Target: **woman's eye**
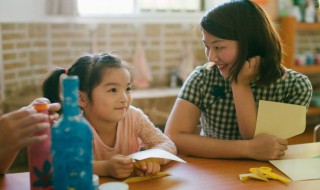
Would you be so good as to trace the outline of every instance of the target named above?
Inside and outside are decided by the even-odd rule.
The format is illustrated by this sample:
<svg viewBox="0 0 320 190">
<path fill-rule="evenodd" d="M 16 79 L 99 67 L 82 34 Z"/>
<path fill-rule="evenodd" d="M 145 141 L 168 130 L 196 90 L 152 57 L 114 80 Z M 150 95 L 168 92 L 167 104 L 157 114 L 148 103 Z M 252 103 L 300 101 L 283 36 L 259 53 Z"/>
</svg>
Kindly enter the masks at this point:
<svg viewBox="0 0 320 190">
<path fill-rule="evenodd" d="M 108 92 L 117 92 L 117 89 L 115 88 L 111 88 L 113 89 L 108 90 Z"/>
<path fill-rule="evenodd" d="M 219 46 L 218 46 L 214 48 L 217 50 L 221 50 L 223 48 Z"/>
</svg>

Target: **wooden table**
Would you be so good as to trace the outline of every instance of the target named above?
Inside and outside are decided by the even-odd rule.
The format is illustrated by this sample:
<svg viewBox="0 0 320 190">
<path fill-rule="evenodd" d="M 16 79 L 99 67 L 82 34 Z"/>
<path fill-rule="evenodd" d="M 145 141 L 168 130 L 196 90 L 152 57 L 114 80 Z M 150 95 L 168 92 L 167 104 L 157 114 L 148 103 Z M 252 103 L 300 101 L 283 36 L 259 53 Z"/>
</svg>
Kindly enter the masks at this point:
<svg viewBox="0 0 320 190">
<path fill-rule="evenodd" d="M 251 167 L 270 166 L 276 173 L 284 175 L 269 162 L 264 162 L 249 160 L 206 159 L 190 157 L 183 157 L 188 162 L 187 164 L 172 162 L 162 168 L 163 170 L 171 173 L 171 176 L 151 180 L 142 182 L 132 183 L 129 184 L 129 189 L 132 190 L 207 190 L 211 189 L 224 190 L 230 190 L 234 189 L 239 190 L 246 190 L 250 189 L 259 190 L 307 190 L 313 190 L 320 189 L 320 179 L 316 180 L 298 181 L 293 181 L 287 185 L 275 180 L 271 180 L 268 182 L 250 179 L 244 182 L 240 181 L 238 176 L 242 173 L 248 173 L 248 169 Z M 0 177 L 0 190 L 20 190 L 29 189 L 29 173 L 16 173 L 14 174 L 7 174 Z M 292 145 L 288 150 L 288 156 L 289 154 L 291 159 L 293 155 L 296 155 L 305 148 L 305 151 L 312 150 L 316 151 L 316 153 L 320 153 L 320 143 L 313 143 L 311 144 Z M 100 184 L 112 181 L 120 181 L 110 178 L 105 177 L 100 179 Z"/>
</svg>

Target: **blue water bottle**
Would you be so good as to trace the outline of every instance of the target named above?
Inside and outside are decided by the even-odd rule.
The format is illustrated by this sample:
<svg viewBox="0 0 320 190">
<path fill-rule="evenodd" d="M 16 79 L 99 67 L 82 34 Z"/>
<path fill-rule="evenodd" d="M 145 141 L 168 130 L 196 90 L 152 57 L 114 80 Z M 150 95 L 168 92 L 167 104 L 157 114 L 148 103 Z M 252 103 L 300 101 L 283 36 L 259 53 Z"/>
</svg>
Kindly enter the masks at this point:
<svg viewBox="0 0 320 190">
<path fill-rule="evenodd" d="M 59 120 L 52 126 L 52 145 L 53 167 L 53 181 L 54 189 L 59 190 L 93 190 L 93 185 L 92 178 L 93 174 L 92 161 L 93 156 L 92 143 L 93 137 L 88 123 L 79 113 L 78 96 L 79 80 L 77 76 L 69 76 L 62 80 L 63 92 L 63 100 L 62 104 L 63 114 Z"/>
</svg>

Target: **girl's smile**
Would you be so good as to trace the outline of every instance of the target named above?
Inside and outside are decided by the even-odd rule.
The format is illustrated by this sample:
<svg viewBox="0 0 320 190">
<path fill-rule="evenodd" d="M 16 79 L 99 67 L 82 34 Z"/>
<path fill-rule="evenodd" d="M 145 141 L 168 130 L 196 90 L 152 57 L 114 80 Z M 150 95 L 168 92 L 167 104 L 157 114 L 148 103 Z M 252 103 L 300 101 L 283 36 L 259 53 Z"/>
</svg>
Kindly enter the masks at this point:
<svg viewBox="0 0 320 190">
<path fill-rule="evenodd" d="M 126 112 L 128 108 L 126 107 L 123 107 L 119 108 L 115 108 L 116 111 Z"/>
</svg>

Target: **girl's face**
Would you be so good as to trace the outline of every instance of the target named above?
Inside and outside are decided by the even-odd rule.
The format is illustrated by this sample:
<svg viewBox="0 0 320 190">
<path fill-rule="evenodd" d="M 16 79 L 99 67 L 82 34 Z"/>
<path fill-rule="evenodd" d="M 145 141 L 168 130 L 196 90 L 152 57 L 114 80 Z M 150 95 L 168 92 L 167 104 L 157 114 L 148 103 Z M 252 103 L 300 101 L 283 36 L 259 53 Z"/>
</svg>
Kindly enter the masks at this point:
<svg viewBox="0 0 320 190">
<path fill-rule="evenodd" d="M 202 30 L 202 32 L 203 38 L 202 38 L 205 48 L 205 53 L 207 58 L 209 62 L 214 62 L 216 67 L 220 70 L 221 75 L 225 78 L 228 76 L 229 71 L 232 66 L 236 61 L 238 57 L 238 42 L 233 40 L 227 40 L 219 38 L 211 34 L 204 30 Z"/>
<path fill-rule="evenodd" d="M 105 72 L 101 82 L 98 86 L 93 89 L 92 94 L 92 102 L 83 107 L 85 115 L 90 122 L 91 123 L 100 122 L 117 122 L 123 119 L 132 101 L 131 92 L 131 77 L 129 71 L 125 68 L 108 68 Z M 93 118 L 95 122 L 91 122 Z"/>
</svg>

